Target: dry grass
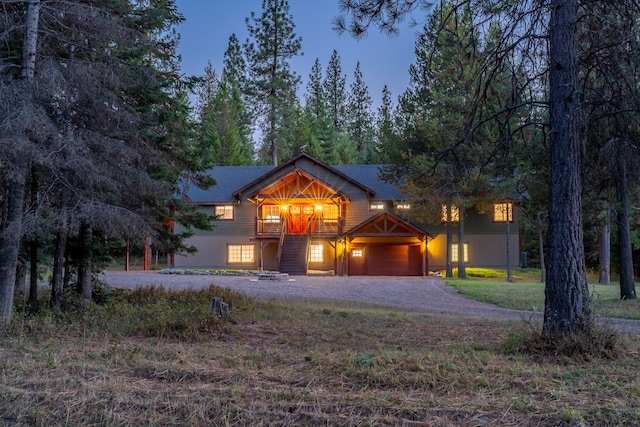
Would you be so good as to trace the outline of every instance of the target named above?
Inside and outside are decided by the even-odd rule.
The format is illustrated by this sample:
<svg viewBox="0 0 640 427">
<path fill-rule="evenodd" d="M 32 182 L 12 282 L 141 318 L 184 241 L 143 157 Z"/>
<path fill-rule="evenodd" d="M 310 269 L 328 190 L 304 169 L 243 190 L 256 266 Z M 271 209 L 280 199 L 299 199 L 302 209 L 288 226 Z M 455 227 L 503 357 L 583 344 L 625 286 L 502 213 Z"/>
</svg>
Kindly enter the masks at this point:
<svg viewBox="0 0 640 427">
<path fill-rule="evenodd" d="M 19 319 L 0 336 L 0 425 L 173 425 L 196 426 L 214 425 L 451 426 L 631 425 L 640 423 L 640 380 L 637 368 L 640 358 L 634 342 L 615 359 L 572 360 L 567 359 L 547 361 L 504 351 L 504 343 L 524 326 L 473 318 L 429 316 L 422 313 L 362 304 L 274 300 L 262 303 L 233 293 L 225 296 L 235 304 L 231 318 L 222 321 L 206 312 L 209 295 L 220 290 L 213 288 L 206 293 L 171 293 L 157 288 L 147 294 L 124 294 L 112 299 L 116 303 L 93 308 L 74 319 L 43 314 L 36 318 Z M 197 323 L 193 328 L 175 321 L 173 313 Z M 149 317 L 163 328 L 138 327 Z"/>
</svg>

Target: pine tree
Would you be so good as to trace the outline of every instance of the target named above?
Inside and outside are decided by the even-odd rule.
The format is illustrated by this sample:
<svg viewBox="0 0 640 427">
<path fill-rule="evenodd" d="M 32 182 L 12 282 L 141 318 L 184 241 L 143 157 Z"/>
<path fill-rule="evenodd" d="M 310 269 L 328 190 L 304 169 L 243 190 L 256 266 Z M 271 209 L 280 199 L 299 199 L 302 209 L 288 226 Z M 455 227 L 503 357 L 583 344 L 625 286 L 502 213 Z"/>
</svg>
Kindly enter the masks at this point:
<svg viewBox="0 0 640 427">
<path fill-rule="evenodd" d="M 326 70 L 325 78 L 323 83 L 324 95 L 329 113 L 332 123 L 334 132 L 336 136 L 345 130 L 347 101 L 346 86 L 346 77 L 342 71 L 341 59 L 336 50 L 334 50 Z"/>
<path fill-rule="evenodd" d="M 382 101 L 377 113 L 374 146 L 372 152 L 372 163 L 385 164 L 390 163 L 390 158 L 389 151 L 392 147 L 397 145 L 398 136 L 395 130 L 394 121 L 394 109 L 389 88 L 385 85 L 382 92 Z"/>
<path fill-rule="evenodd" d="M 300 78 L 290 69 L 289 60 L 300 54 L 301 48 L 301 38 L 297 37 L 294 31 L 295 27 L 292 17 L 289 13 L 289 3 L 285 0 L 264 0 L 262 6 L 262 15 L 258 18 L 252 11 L 251 18 L 246 20 L 250 38 L 244 45 L 249 70 L 248 93 L 254 101 L 254 116 L 260 123 L 264 142 L 258 153 L 264 163 L 269 157 L 272 165 L 277 166 L 280 158 L 280 141 L 285 130 L 281 126 L 282 116 L 288 106 L 286 103 L 294 97 Z"/>
<path fill-rule="evenodd" d="M 354 145 L 357 153 L 357 163 L 371 163 L 373 158 L 373 117 L 371 112 L 372 100 L 368 92 L 368 88 L 365 84 L 360 66 L 360 62 L 358 60 L 354 73 L 354 80 L 350 86 L 347 114 L 348 119 L 348 128 L 351 141 Z"/>
<path fill-rule="evenodd" d="M 337 160 L 337 154 L 335 144 L 336 136 L 326 100 L 322 79 L 322 70 L 319 59 L 316 59 L 312 68 L 307 86 L 307 91 L 305 94 L 306 110 L 308 110 L 312 135 L 312 139 L 308 143 L 314 145 L 314 149 L 308 148 L 307 152 L 312 153 L 321 160 L 329 164 L 334 164 Z"/>
</svg>

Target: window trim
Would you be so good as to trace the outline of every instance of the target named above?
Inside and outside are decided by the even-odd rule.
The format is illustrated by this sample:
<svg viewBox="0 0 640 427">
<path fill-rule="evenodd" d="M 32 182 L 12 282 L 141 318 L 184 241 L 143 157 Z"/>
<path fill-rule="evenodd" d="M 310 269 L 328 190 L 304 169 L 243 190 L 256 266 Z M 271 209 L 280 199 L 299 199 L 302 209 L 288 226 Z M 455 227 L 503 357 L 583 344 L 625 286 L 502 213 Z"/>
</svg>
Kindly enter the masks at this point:
<svg viewBox="0 0 640 427">
<path fill-rule="evenodd" d="M 281 222 L 281 212 L 282 208 L 278 205 L 269 204 L 261 205 L 261 212 L 262 220 L 266 223 L 273 224 L 277 224 Z"/>
<path fill-rule="evenodd" d="M 492 219 L 494 223 L 513 223 L 513 202 L 502 202 L 500 203 L 495 203 L 493 206 L 493 217 Z M 501 206 L 506 206 L 506 213 L 503 207 L 499 212 L 498 207 Z M 497 215 L 499 213 L 500 217 L 501 218 L 497 219 Z"/>
<path fill-rule="evenodd" d="M 451 207 L 451 221 L 452 223 L 459 222 L 459 213 L 460 215 L 459 209 L 456 205 L 452 204 Z M 442 205 L 442 222 L 445 223 L 447 222 L 447 205 Z"/>
<path fill-rule="evenodd" d="M 452 243 L 451 246 L 451 262 L 458 262 L 458 243 Z M 463 254 L 464 259 L 464 263 L 468 263 L 469 261 L 469 243 L 464 243 L 463 248 L 464 253 Z"/>
<path fill-rule="evenodd" d="M 309 247 L 309 260 L 308 258 L 309 263 L 323 263 L 324 261 L 324 244 L 310 244 Z"/>
<path fill-rule="evenodd" d="M 240 243 L 238 244 L 228 243 L 227 246 L 226 260 L 228 265 L 251 265 L 255 264 L 255 244 L 247 243 Z M 239 247 L 239 251 L 240 261 L 232 260 L 231 250 Z M 250 260 L 244 260 L 245 255 L 249 255 L 249 249 L 251 258 Z M 245 254 L 245 250 L 247 251 Z"/>
<path fill-rule="evenodd" d="M 214 214 L 218 217 L 215 219 L 222 221 L 233 221 L 235 218 L 235 206 L 231 204 L 225 204 L 221 205 L 214 205 Z M 223 208 L 223 213 L 221 214 L 217 213 L 219 208 Z M 230 217 L 226 216 L 227 212 L 230 212 Z"/>
</svg>

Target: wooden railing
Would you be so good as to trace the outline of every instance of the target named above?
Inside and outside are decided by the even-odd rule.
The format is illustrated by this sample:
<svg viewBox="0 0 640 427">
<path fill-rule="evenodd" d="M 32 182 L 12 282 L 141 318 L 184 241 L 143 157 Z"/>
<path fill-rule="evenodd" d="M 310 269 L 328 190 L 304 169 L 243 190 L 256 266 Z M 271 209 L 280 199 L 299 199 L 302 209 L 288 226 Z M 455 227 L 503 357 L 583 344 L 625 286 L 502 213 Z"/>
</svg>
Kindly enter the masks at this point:
<svg viewBox="0 0 640 427">
<path fill-rule="evenodd" d="M 286 233 L 287 226 L 286 222 L 286 218 L 282 218 L 281 222 L 282 226 L 280 228 L 280 234 L 279 243 L 278 247 L 276 260 L 277 262 L 276 266 L 280 266 L 280 259 L 282 254 L 282 250 Z"/>
<path fill-rule="evenodd" d="M 339 218 L 335 220 L 327 220 L 320 218 L 310 218 L 308 224 L 307 234 L 327 236 L 333 236 L 340 235 L 343 231 L 343 219 Z M 286 217 L 282 217 L 277 223 L 269 219 L 257 218 L 256 231 L 259 236 L 269 235 L 275 237 L 287 232 L 286 221 Z"/>
</svg>

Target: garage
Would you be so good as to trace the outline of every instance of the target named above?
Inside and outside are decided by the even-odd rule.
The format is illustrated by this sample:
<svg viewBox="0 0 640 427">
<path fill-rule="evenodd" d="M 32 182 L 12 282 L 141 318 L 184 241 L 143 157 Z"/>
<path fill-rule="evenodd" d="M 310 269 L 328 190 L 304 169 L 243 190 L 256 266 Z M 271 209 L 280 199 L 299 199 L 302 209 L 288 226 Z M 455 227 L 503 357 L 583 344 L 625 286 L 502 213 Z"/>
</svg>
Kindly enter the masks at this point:
<svg viewBox="0 0 640 427">
<path fill-rule="evenodd" d="M 349 231 L 346 235 L 349 246 L 347 264 L 348 262 L 348 275 L 357 276 L 367 275 L 374 276 L 416 276 L 425 275 L 428 270 L 426 255 L 426 242 L 429 236 L 422 230 L 391 213 L 385 212 L 371 218 Z"/>
<path fill-rule="evenodd" d="M 411 245 L 403 244 L 384 244 L 354 245 L 351 250 L 350 265 L 350 270 L 349 274 L 355 276 L 365 275 L 376 276 L 418 276 L 422 275 L 422 267 L 421 250 L 420 245 L 416 244 Z"/>
</svg>

